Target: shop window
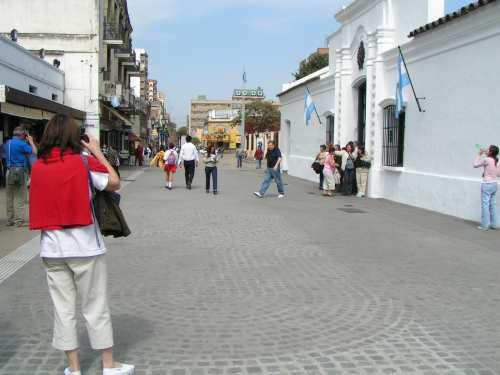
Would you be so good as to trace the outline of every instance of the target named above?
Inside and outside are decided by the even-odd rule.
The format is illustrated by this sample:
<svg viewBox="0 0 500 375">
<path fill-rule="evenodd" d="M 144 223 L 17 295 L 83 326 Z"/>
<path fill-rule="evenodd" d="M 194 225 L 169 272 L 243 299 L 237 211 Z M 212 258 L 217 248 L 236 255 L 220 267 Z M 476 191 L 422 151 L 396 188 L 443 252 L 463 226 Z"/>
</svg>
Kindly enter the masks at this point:
<svg viewBox="0 0 500 375">
<path fill-rule="evenodd" d="M 396 105 L 390 105 L 384 108 L 383 115 L 383 165 L 391 167 L 402 167 L 404 159 L 404 144 L 405 122 L 405 111 L 401 112 L 399 119 L 396 119 Z"/>
</svg>

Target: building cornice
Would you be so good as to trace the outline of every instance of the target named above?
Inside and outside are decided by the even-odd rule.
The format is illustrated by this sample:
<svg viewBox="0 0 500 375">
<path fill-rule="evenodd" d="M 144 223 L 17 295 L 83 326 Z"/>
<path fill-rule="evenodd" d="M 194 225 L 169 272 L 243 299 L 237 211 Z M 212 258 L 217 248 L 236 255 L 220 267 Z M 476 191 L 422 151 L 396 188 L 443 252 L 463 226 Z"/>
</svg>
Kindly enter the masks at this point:
<svg viewBox="0 0 500 375">
<path fill-rule="evenodd" d="M 363 13 L 370 10 L 381 2 L 386 0 L 355 0 L 347 6 L 343 7 L 343 9 L 336 13 L 335 17 L 337 21 L 341 23 L 345 23 L 354 18 L 359 16 Z"/>
</svg>

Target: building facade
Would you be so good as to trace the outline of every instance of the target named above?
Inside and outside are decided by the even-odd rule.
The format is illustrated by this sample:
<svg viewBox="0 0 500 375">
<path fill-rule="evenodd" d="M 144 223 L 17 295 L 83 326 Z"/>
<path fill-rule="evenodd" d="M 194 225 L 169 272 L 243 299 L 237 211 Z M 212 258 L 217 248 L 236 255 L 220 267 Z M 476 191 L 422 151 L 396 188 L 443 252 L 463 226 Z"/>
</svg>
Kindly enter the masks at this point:
<svg viewBox="0 0 500 375">
<path fill-rule="evenodd" d="M 82 124 L 86 113 L 64 105 L 65 93 L 65 77 L 63 71 L 30 52 L 15 42 L 0 35 L 0 144 L 12 136 L 13 129 L 19 125 L 23 125 L 38 140 L 40 139 L 46 124 L 56 113 L 65 113 L 72 116 Z"/>
<path fill-rule="evenodd" d="M 498 47 L 500 40 L 500 2 L 492 0 L 474 3 L 455 14 L 444 16 L 444 0 L 356 0 L 336 14 L 341 27 L 327 39 L 330 50 L 330 66 L 300 81 L 284 85 L 280 98 L 282 103 L 282 129 L 280 137 L 286 153 L 290 174 L 313 180 L 317 178 L 309 168 L 320 144 L 328 142 L 344 145 L 350 140 L 365 144 L 373 160 L 369 181 L 369 196 L 376 198 L 383 198 L 476 221 L 480 217 L 479 205 L 480 173 L 471 166 L 476 153 L 474 144 L 498 143 L 500 108 L 495 104 L 500 94 L 500 78 L 496 72 L 500 54 Z M 410 92 L 405 93 L 405 111 L 397 122 L 395 115 L 395 95 L 398 78 L 398 45 L 401 48 L 418 95 L 424 97 L 422 112 Z M 323 124 L 316 119 L 307 128 L 304 118 L 304 93 L 306 85 L 311 92 Z"/>
<path fill-rule="evenodd" d="M 151 79 L 150 78 L 147 82 L 147 98 L 149 102 L 159 101 L 158 92 L 158 84 L 157 80 Z"/>
<path fill-rule="evenodd" d="M 139 65 L 132 47 L 132 29 L 126 0 L 108 0 L 86 1 L 68 0 L 63 2 L 56 0 L 37 2 L 26 0 L 7 0 L 0 2 L 0 33 L 7 34 L 13 29 L 17 30 L 19 44 L 31 51 L 40 55 L 50 63 L 57 62 L 65 74 L 65 104 L 86 113 L 84 124 L 88 132 L 100 137 L 103 144 L 112 144 L 119 150 L 124 158 L 128 156 L 128 134 L 133 127 L 137 116 L 142 122 L 141 126 L 145 126 L 148 108 L 145 102 L 136 99 L 131 91 L 130 78 L 140 76 Z"/>
<path fill-rule="evenodd" d="M 188 130 L 189 134 L 198 138 L 202 139 L 205 126 L 209 113 L 214 110 L 219 111 L 228 111 L 233 109 L 233 100 L 210 100 L 206 98 L 206 96 L 201 95 L 196 99 L 191 100 L 190 107 L 190 113 L 188 119 Z"/>
</svg>

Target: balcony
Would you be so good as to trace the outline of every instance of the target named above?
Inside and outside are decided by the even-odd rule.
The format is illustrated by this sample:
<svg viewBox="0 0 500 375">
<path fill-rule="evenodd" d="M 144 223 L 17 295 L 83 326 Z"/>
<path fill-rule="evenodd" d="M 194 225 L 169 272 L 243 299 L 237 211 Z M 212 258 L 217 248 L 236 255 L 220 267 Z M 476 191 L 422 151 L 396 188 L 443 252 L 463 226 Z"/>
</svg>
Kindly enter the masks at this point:
<svg viewBox="0 0 500 375">
<path fill-rule="evenodd" d="M 132 46 L 123 45 L 122 46 L 116 47 L 115 50 L 115 56 L 119 59 L 129 59 L 132 57 L 133 53 L 131 47 Z"/>
<path fill-rule="evenodd" d="M 125 34 L 125 29 L 120 25 L 115 24 L 113 23 L 105 22 L 104 25 L 104 31 L 103 35 L 104 41 L 107 44 L 113 44 L 122 45 L 123 43 L 124 38 Z"/>
</svg>

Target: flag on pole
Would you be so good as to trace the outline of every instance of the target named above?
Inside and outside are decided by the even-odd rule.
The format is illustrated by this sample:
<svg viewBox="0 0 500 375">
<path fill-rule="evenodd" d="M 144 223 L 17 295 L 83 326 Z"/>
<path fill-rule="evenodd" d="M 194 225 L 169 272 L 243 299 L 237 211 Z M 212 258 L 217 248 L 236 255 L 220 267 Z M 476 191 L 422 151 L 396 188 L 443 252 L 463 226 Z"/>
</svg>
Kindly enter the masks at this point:
<svg viewBox="0 0 500 375">
<path fill-rule="evenodd" d="M 312 118 L 312 114 L 315 112 L 317 113 L 316 107 L 309 90 L 306 87 L 305 92 L 305 106 L 304 115 L 306 123 L 306 126 L 309 126 L 311 122 Z"/>
<path fill-rule="evenodd" d="M 404 97 L 404 88 L 410 85 L 410 80 L 409 75 L 405 67 L 401 54 L 399 54 L 398 59 L 398 80 L 396 92 L 396 119 L 399 119 L 400 114 L 403 109 Z"/>
<path fill-rule="evenodd" d="M 246 85 L 247 81 L 247 75 L 246 70 L 244 70 L 243 77 L 243 81 Z"/>
</svg>

